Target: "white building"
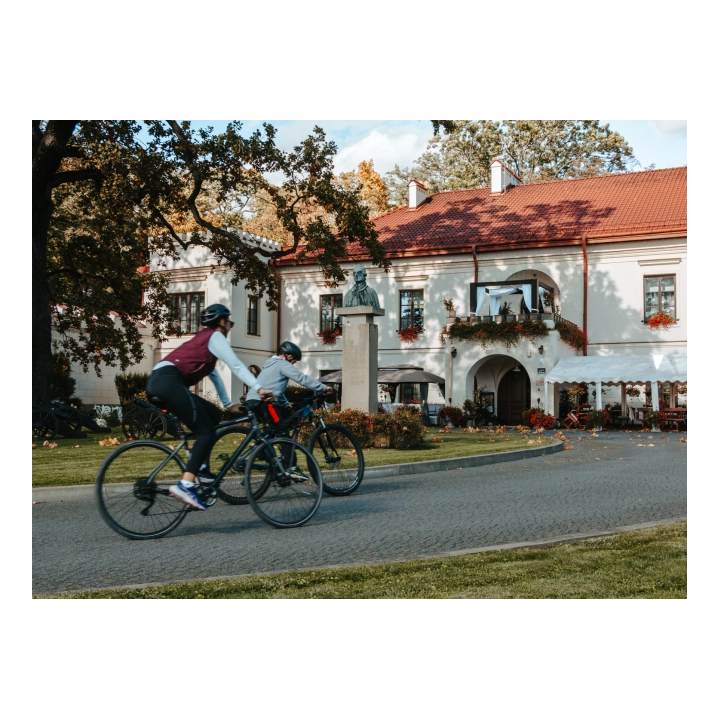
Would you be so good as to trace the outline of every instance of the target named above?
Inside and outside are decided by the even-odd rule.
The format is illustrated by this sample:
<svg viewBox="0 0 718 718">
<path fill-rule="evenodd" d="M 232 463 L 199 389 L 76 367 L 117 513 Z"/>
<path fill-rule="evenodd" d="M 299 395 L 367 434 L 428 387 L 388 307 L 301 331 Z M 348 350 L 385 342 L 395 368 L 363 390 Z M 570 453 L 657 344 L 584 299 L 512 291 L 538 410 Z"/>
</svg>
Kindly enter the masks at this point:
<svg viewBox="0 0 718 718">
<path fill-rule="evenodd" d="M 169 272 L 172 290 L 186 309 L 185 328 L 189 333 L 199 308 L 219 301 L 231 307 L 235 324 L 229 340 L 240 358 L 249 366 L 260 368 L 282 340 L 292 340 L 303 349 L 302 371 L 315 376 L 342 368 L 341 336 L 333 346 L 324 345 L 317 333 L 336 324 L 334 313 L 352 284 L 351 271 L 358 262 L 367 268 L 367 283 L 376 291 L 386 316 L 376 319 L 379 329 L 379 365 L 413 364 L 446 378 L 446 394 L 458 407 L 478 389 L 493 395 L 499 423 L 518 424 L 522 408 L 539 405 L 557 413 L 559 385 L 553 385 L 547 397 L 544 379 L 562 358 L 583 354 L 562 341 L 554 326 L 557 316 L 588 332 L 587 356 L 687 355 L 687 167 L 524 185 L 497 158 L 492 166 L 492 187 L 428 195 L 422 184 L 412 181 L 407 191 L 409 204 L 373 220 L 393 265 L 388 273 L 373 267 L 362 248 L 351 247 L 345 267 L 350 279 L 335 290 L 327 288 L 320 267 L 312 261 L 279 260 L 277 267 L 281 280 L 281 319 L 249 295 L 241 284 L 232 288 L 229 275 L 212 267 L 205 249 L 195 247 L 177 262 L 161 268 L 153 261 L 152 270 Z M 475 323 L 496 314 L 498 304 L 507 303 L 520 322 L 539 316 L 549 331 L 533 343 L 524 338 L 510 349 L 497 341 L 484 347 L 474 341 L 440 341 L 449 320 L 442 298 L 452 298 L 462 322 Z M 677 320 L 667 331 L 651 331 L 645 321 L 660 310 Z M 413 323 L 422 330 L 416 343 L 402 344 L 397 331 Z M 149 367 L 191 335 L 154 347 Z M 222 376 L 235 401 L 243 394 L 243 385 L 226 371 Z M 603 402 L 620 400 L 620 388 L 608 388 Z M 408 399 L 417 389 L 406 385 L 403 398 Z M 75 374 L 82 392 L 83 375 Z"/>
</svg>

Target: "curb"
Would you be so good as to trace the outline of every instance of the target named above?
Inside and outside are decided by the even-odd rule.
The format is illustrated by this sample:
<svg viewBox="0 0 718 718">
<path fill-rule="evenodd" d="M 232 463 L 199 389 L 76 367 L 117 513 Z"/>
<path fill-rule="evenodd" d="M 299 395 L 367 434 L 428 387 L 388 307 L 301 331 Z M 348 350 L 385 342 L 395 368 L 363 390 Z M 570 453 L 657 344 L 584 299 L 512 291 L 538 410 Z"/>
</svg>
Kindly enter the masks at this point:
<svg viewBox="0 0 718 718">
<path fill-rule="evenodd" d="M 276 571 L 268 571 L 245 574 L 228 575 L 205 578 L 184 579 L 162 582 L 152 582 L 119 586 L 76 589 L 48 594 L 33 594 L 34 597 L 53 596 L 61 596 L 85 591 L 89 592 L 122 589 L 138 589 L 224 580 L 229 580 L 246 577 L 271 576 L 291 572 L 301 572 L 321 570 L 336 570 L 366 566 L 374 566 L 467 555 L 498 551 L 511 551 L 525 549 L 544 549 L 556 546 L 615 535 L 625 532 L 656 527 L 686 521 L 687 516 L 637 524 L 565 535 L 531 541 L 519 542 L 429 554 L 420 554 L 414 557 L 391 560 L 309 567 Z"/>
<path fill-rule="evenodd" d="M 374 479 L 413 475 L 442 471 L 477 467 L 536 457 L 556 453 L 563 450 L 563 442 L 556 440 L 550 444 L 534 448 L 514 450 L 505 452 L 430 461 L 371 467 L 365 468 L 364 479 Z M 32 489 L 32 502 L 86 500 L 94 497 L 95 483 L 72 486 L 36 487 Z"/>
</svg>

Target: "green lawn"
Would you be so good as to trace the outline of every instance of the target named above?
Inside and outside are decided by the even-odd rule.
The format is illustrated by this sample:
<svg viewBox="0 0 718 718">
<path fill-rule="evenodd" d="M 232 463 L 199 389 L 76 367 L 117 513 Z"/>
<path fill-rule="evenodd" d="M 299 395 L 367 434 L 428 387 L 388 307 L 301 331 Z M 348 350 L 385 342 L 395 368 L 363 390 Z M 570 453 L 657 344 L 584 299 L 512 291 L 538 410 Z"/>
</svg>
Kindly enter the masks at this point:
<svg viewBox="0 0 718 718">
<path fill-rule="evenodd" d="M 384 449 L 364 449 L 366 466 L 373 466 L 434 460 L 506 451 L 536 446 L 537 435 L 523 436 L 514 433 L 500 434 L 478 433 L 466 433 L 462 430 L 455 430 L 450 434 L 438 434 L 436 428 L 430 428 L 424 447 L 417 449 L 400 450 Z M 39 441 L 32 453 L 33 487 L 87 484 L 94 482 L 97 471 L 103 460 L 115 448 L 99 446 L 98 441 L 108 435 L 91 435 L 84 439 L 70 439 L 56 438 L 57 448 L 52 449 L 44 448 Z M 110 436 L 117 438 L 124 443 L 125 439 L 120 431 L 114 431 Z M 177 440 L 171 439 L 164 442 L 176 446 Z M 232 447 L 227 440 L 224 450 L 231 451 Z M 432 442 L 434 437 L 441 438 L 441 443 Z M 544 443 L 549 444 L 549 439 L 543 439 Z"/>
<path fill-rule="evenodd" d="M 75 598 L 529 598 L 687 598 L 687 522 L 678 523 L 543 549 L 496 551 L 450 558 L 430 559 L 363 567 L 289 572 L 266 576 L 253 576 L 139 589 L 121 589 L 74 593 L 51 597 Z"/>
</svg>

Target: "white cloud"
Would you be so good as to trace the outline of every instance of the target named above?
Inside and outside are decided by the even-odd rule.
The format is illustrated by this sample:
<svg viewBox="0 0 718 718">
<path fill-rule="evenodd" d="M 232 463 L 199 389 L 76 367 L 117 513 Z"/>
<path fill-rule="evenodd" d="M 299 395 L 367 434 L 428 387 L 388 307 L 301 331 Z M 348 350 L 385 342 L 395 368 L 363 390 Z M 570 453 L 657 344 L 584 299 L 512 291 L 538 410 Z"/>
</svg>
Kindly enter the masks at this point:
<svg viewBox="0 0 718 718">
<path fill-rule="evenodd" d="M 335 158 L 335 172 L 344 172 L 356 169 L 360 161 L 373 159 L 375 169 L 381 174 L 393 169 L 396 163 L 401 167 L 411 166 L 418 157 L 423 153 L 432 134 L 431 125 L 424 130 L 415 128 L 399 128 L 388 131 L 373 130 L 367 135 L 356 142 L 340 149 Z"/>
<path fill-rule="evenodd" d="M 681 132 L 685 132 L 687 129 L 687 120 L 653 120 L 654 123 L 659 132 L 666 134 Z"/>
</svg>

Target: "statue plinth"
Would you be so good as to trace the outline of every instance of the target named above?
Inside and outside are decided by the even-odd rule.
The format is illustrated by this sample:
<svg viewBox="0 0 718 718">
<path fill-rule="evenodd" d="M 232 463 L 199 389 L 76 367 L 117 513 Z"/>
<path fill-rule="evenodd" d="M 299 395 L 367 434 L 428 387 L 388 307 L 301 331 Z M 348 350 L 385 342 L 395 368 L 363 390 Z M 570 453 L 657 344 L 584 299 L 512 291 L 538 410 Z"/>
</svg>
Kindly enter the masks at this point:
<svg viewBox="0 0 718 718">
<path fill-rule="evenodd" d="M 374 321 L 374 316 L 385 316 L 385 309 L 370 306 L 335 308 L 335 314 L 343 317 L 342 334 L 342 409 L 352 408 L 371 413 L 378 413 L 378 328 Z"/>
</svg>

